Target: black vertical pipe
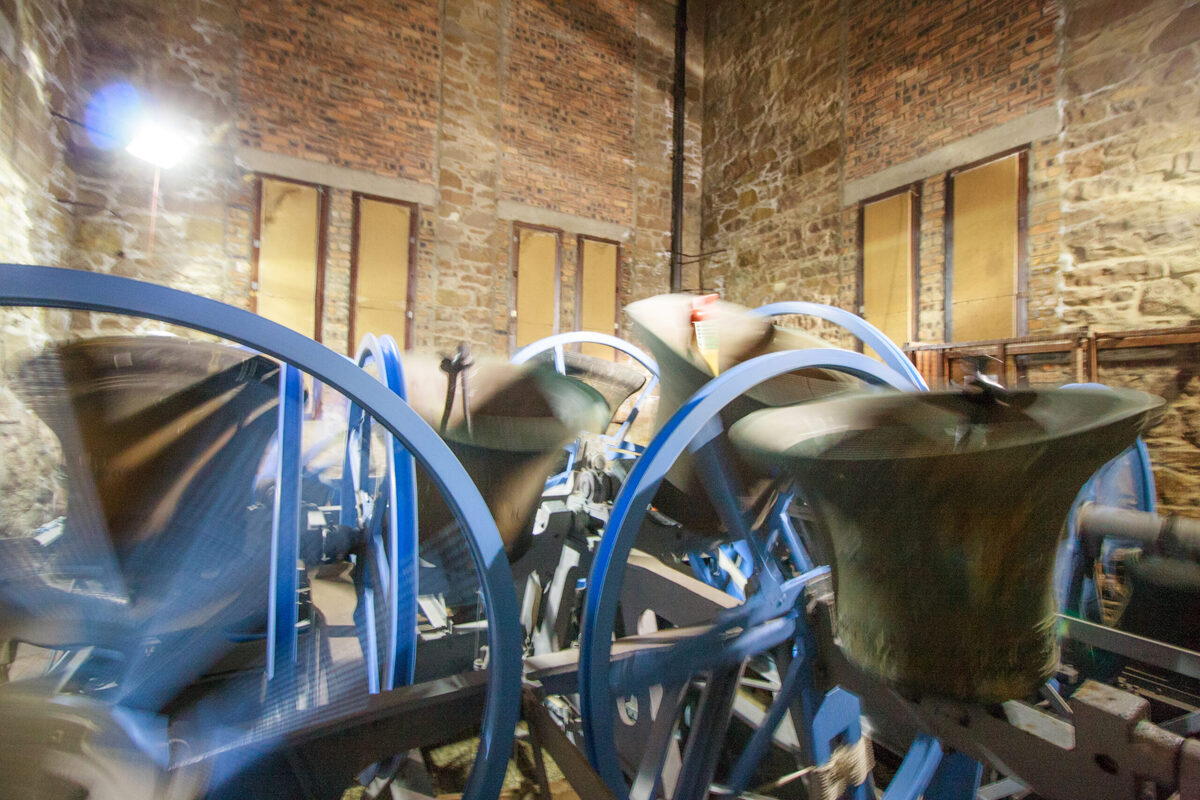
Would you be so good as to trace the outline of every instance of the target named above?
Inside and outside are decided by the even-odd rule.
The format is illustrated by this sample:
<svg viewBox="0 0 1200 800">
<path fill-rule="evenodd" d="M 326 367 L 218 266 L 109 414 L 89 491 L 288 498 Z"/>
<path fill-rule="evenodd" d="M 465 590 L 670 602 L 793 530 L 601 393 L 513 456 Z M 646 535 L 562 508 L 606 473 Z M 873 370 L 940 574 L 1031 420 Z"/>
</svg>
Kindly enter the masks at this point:
<svg viewBox="0 0 1200 800">
<path fill-rule="evenodd" d="M 683 190 L 686 78 L 687 0 L 677 0 L 675 27 L 675 66 L 673 96 L 673 155 L 670 285 L 671 292 L 680 292 L 682 283 Z"/>
</svg>

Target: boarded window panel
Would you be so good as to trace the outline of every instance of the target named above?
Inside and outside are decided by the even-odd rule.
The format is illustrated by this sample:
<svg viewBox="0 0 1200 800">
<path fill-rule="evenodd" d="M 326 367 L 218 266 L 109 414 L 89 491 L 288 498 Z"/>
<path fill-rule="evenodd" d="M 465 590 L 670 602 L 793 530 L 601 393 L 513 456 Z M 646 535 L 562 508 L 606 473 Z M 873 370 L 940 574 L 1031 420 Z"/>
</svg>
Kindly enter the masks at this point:
<svg viewBox="0 0 1200 800">
<path fill-rule="evenodd" d="M 1019 156 L 1015 155 L 954 175 L 951 335 L 956 342 L 1013 337 L 1017 334 L 1016 309 L 1018 258 Z"/>
<path fill-rule="evenodd" d="M 618 246 L 612 243 L 586 239 L 582 240 L 581 254 L 580 307 L 580 329 L 613 335 L 616 321 Z M 594 344 L 583 344 L 582 352 L 595 357 L 613 359 L 617 353 L 612 348 Z"/>
<path fill-rule="evenodd" d="M 262 182 L 260 244 L 258 259 L 258 285 L 255 308 L 259 314 L 313 338 L 316 332 L 316 291 L 318 252 L 319 195 L 315 187 L 264 178 Z"/>
<path fill-rule="evenodd" d="M 559 237 L 555 232 L 518 228 L 518 237 L 516 346 L 520 347 L 557 332 L 556 281 L 558 259 Z"/>
<path fill-rule="evenodd" d="M 902 345 L 912 339 L 911 323 L 912 317 L 912 196 L 907 192 L 863 206 L 863 316 L 896 343 Z"/>
<path fill-rule="evenodd" d="M 391 334 L 402 349 L 406 346 L 407 308 L 411 221 L 411 209 L 404 205 L 360 197 L 356 222 L 358 238 L 356 266 L 355 336 L 360 339 L 365 333 Z"/>
</svg>

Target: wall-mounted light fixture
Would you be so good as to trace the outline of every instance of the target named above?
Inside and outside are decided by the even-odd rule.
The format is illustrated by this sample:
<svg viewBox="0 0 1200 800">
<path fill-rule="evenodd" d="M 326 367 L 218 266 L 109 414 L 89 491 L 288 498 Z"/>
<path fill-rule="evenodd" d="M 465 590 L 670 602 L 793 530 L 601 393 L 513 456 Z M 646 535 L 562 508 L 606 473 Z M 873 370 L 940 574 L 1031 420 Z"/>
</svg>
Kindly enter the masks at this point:
<svg viewBox="0 0 1200 800">
<path fill-rule="evenodd" d="M 136 129 L 133 137 L 125 148 L 128 153 L 151 164 L 160 169 L 169 169 L 175 166 L 195 149 L 197 142 L 191 135 L 167 122 L 155 120 L 144 120 Z"/>
</svg>

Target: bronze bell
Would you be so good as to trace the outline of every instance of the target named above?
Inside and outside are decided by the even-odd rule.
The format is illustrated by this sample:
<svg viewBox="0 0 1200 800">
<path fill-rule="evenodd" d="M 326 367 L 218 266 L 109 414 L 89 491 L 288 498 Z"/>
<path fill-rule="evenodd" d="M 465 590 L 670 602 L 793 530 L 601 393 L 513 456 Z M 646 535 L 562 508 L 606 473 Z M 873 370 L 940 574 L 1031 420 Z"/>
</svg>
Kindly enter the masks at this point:
<svg viewBox="0 0 1200 800">
<path fill-rule="evenodd" d="M 692 320 L 694 295 L 670 294 L 637 301 L 626 308 L 639 341 L 645 345 L 659 365 L 660 383 L 656 430 L 662 427 L 689 397 L 715 376 L 712 368 L 700 351 Z M 716 363 L 720 372 L 759 355 L 790 350 L 837 346 L 798 329 L 781 327 L 739 305 L 719 300 L 705 306 L 717 343 Z M 750 412 L 767 407 L 805 402 L 862 385 L 857 379 L 836 371 L 808 369 L 770 379 L 728 405 L 720 414 L 726 427 Z M 720 535 L 718 516 L 700 487 L 694 485 L 690 456 L 684 455 L 672 466 L 655 500 L 655 506 L 696 533 L 712 536 Z M 743 486 L 750 487 L 756 476 L 735 464 Z"/>
<path fill-rule="evenodd" d="M 191 528 L 188 519 L 218 517 L 227 523 L 244 515 L 260 460 L 275 432 L 278 365 L 266 358 L 223 344 L 163 336 L 107 336 L 55 344 L 19 367 L 13 388 L 60 438 L 71 506 L 68 517 L 95 526 L 102 520 L 104 531 L 118 549 Z M 209 493 L 204 484 L 219 477 L 245 491 Z"/>
<path fill-rule="evenodd" d="M 1030 695 L 1055 672 L 1057 661 L 1052 582 L 1056 544 L 1073 499 L 1091 474 L 1130 445 L 1162 406 L 1162 399 L 1132 390 L 1061 389 L 1044 391 L 937 393 L 857 393 L 795 407 L 765 410 L 746 417 L 731 430 L 731 438 L 743 455 L 764 466 L 790 473 L 815 513 L 815 536 L 831 556 L 837 606 L 837 637 L 844 652 L 865 671 L 910 695 L 927 694 L 986 704 Z"/>
<path fill-rule="evenodd" d="M 430 353 L 405 353 L 402 358 L 409 405 L 440 433 L 475 482 L 494 517 L 511 560 L 519 557 L 532 542 L 533 519 L 547 479 L 563 456 L 563 448 L 584 431 L 603 432 L 612 414 L 603 394 L 576 378 L 557 374 L 550 365 L 518 365 L 493 357 L 472 357 L 465 388 L 457 386 L 447 414 L 446 402 L 450 381 L 462 379 L 443 370 L 441 357 Z M 449 509 L 423 470 L 417 472 L 419 523 L 423 539 L 433 535 L 452 520 Z"/>
<path fill-rule="evenodd" d="M 624 403 L 645 385 L 646 377 L 639 369 L 624 363 L 565 349 L 562 353 L 565 376 L 579 380 L 602 394 L 610 409 L 609 425 L 613 424 L 613 418 Z M 544 365 L 553 365 L 553 352 L 547 351 L 536 356 L 526 363 Z"/>
</svg>

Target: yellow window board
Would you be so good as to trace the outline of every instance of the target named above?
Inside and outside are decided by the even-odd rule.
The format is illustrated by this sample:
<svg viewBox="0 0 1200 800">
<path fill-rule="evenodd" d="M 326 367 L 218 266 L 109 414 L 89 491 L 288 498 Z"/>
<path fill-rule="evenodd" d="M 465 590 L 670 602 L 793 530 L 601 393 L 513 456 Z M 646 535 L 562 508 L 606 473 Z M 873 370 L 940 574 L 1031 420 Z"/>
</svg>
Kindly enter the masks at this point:
<svg viewBox="0 0 1200 800">
<path fill-rule="evenodd" d="M 259 314 L 313 338 L 316 331 L 316 298 L 319 191 L 314 187 L 263 178 L 262 183 L 256 307 Z"/>
<path fill-rule="evenodd" d="M 955 342 L 1004 338 L 1016 336 L 1016 306 L 1018 257 L 1019 155 L 1013 155 L 954 176 L 951 335 Z"/>
<path fill-rule="evenodd" d="M 392 335 L 402 349 L 406 346 L 406 333 L 411 223 L 411 210 L 408 206 L 360 197 L 357 221 L 358 242 L 356 256 L 355 319 L 355 337 L 360 338 L 367 333 Z"/>
<path fill-rule="evenodd" d="M 900 346 L 912 340 L 912 196 L 906 192 L 863 206 L 863 314 L 865 318 Z"/>
<path fill-rule="evenodd" d="M 559 242 L 558 234 L 552 232 L 519 228 L 518 234 L 516 313 L 516 346 L 520 347 L 556 333 L 556 278 Z"/>
<path fill-rule="evenodd" d="M 616 244 L 588 239 L 582 239 L 581 256 L 581 292 L 579 296 L 581 329 L 613 335 L 616 321 L 618 248 Z M 582 353 L 601 358 L 615 358 L 617 352 L 607 346 L 592 344 L 583 344 Z"/>
</svg>

